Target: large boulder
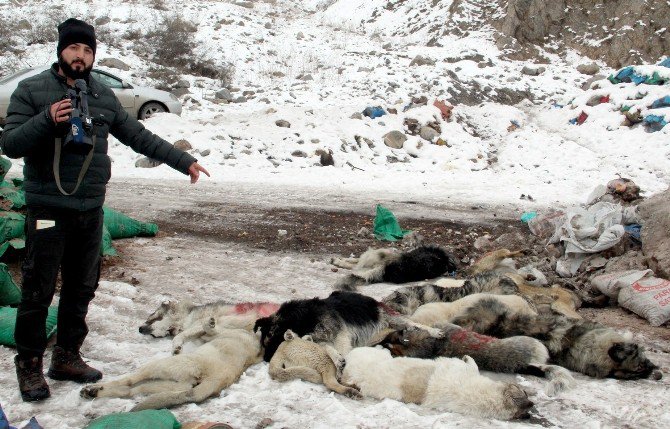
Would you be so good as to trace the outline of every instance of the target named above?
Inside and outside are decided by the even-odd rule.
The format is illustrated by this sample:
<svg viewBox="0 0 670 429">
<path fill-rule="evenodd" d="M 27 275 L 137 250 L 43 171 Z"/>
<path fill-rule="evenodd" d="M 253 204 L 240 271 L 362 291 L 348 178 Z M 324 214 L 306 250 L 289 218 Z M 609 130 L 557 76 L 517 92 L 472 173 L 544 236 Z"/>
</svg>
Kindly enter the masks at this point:
<svg viewBox="0 0 670 429">
<path fill-rule="evenodd" d="M 125 71 L 129 70 L 130 68 L 127 64 L 120 60 L 115 58 L 104 58 L 98 62 L 98 65 L 111 68 L 114 68 Z"/>
<path fill-rule="evenodd" d="M 394 130 L 388 133 L 383 136 L 383 140 L 385 145 L 394 149 L 402 149 L 405 141 L 407 140 L 407 136 L 401 131 Z"/>
<path fill-rule="evenodd" d="M 657 275 L 666 279 L 670 279 L 670 189 L 645 201 L 638 206 L 641 217 L 643 221 L 643 226 L 641 230 L 642 250 L 647 259 L 649 266 Z"/>
</svg>

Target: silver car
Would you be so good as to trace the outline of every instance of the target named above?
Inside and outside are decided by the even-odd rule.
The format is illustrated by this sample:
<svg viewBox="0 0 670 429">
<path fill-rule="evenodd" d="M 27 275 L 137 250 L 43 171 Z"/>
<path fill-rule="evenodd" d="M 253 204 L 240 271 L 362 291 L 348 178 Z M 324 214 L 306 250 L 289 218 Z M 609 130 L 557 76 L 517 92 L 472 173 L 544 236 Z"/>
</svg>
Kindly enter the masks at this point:
<svg viewBox="0 0 670 429">
<path fill-rule="evenodd" d="M 93 69 L 91 73 L 101 83 L 111 88 L 129 114 L 139 119 L 145 119 L 155 113 L 162 112 L 168 112 L 180 115 L 182 110 L 182 106 L 179 100 L 171 93 L 153 88 L 134 86 L 112 74 L 98 69 Z M 12 94 L 22 80 L 40 73 L 48 68 L 47 66 L 26 68 L 4 78 L 0 79 L 0 125 L 4 125 L 10 98 Z"/>
</svg>

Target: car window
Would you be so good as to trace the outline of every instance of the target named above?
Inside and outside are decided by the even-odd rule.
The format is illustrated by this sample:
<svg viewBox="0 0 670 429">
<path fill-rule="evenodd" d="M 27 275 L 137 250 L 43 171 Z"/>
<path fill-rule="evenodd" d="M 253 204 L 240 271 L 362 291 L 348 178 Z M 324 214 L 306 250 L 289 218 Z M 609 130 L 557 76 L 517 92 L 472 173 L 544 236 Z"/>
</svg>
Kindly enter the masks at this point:
<svg viewBox="0 0 670 429">
<path fill-rule="evenodd" d="M 122 81 L 116 78 L 109 75 L 98 72 L 94 70 L 91 72 L 94 73 L 96 79 L 106 86 L 112 88 L 123 88 Z"/>
<path fill-rule="evenodd" d="M 13 80 L 32 71 L 34 69 L 30 68 L 28 68 L 19 71 L 15 73 L 0 79 L 0 84 L 3 84 Z"/>
</svg>

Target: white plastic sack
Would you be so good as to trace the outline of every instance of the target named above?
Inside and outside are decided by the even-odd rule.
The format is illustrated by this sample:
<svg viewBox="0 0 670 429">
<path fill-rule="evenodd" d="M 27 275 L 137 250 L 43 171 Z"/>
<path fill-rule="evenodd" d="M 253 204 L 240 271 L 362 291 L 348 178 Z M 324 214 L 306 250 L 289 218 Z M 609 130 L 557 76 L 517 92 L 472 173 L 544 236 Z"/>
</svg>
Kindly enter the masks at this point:
<svg viewBox="0 0 670 429">
<path fill-rule="evenodd" d="M 594 278 L 591 282 L 604 293 L 606 289 L 612 293 L 618 289 L 618 304 L 622 307 L 634 312 L 648 320 L 652 326 L 659 326 L 670 320 L 670 280 L 653 277 L 651 269 L 644 271 L 631 271 L 614 273 Z"/>
<path fill-rule="evenodd" d="M 624 211 L 621 205 L 603 202 L 599 202 L 587 208 L 575 207 L 567 211 L 565 221 L 557 230 L 549 242 L 561 240 L 565 245 L 565 254 L 557 263 L 556 272 L 563 277 L 570 277 L 578 271 L 579 267 L 589 254 L 600 252 L 616 245 L 625 235 L 625 230 L 623 225 L 624 217 Z M 631 214 L 627 212 L 627 221 Z"/>
<path fill-rule="evenodd" d="M 618 299 L 619 293 L 621 288 L 627 285 L 631 285 L 637 281 L 648 275 L 653 275 L 653 270 L 630 270 L 627 271 L 604 274 L 594 277 L 591 281 L 592 286 L 605 295 L 611 298 Z"/>
</svg>

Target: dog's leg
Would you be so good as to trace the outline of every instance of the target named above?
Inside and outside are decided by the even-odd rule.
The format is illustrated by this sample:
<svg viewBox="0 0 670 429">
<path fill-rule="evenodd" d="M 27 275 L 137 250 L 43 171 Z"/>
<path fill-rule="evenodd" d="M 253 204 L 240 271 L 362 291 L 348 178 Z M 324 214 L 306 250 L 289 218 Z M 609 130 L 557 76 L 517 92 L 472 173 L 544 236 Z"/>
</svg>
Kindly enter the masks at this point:
<svg viewBox="0 0 670 429">
<path fill-rule="evenodd" d="M 358 286 L 365 285 L 366 281 L 362 278 L 353 274 L 349 274 L 337 281 L 334 286 L 334 290 L 349 291 L 356 291 Z"/>
<path fill-rule="evenodd" d="M 177 355 L 177 354 L 181 353 L 184 343 L 192 339 L 196 339 L 201 337 L 206 334 L 206 332 L 203 326 L 196 326 L 183 331 L 176 335 L 173 339 L 172 346 L 173 344 L 173 354 Z"/>
<path fill-rule="evenodd" d="M 341 384 L 336 377 L 331 371 L 327 371 L 326 373 L 322 374 L 323 378 L 323 384 L 329 389 L 335 392 L 346 396 L 353 399 L 362 399 L 363 397 L 359 390 L 352 387 Z"/>
<path fill-rule="evenodd" d="M 145 400 L 134 406 L 130 411 L 138 411 L 148 409 L 156 409 L 167 408 L 189 402 L 199 403 L 212 396 L 219 394 L 226 386 L 226 382 L 222 377 L 215 379 L 208 379 L 190 389 L 178 391 L 164 392 L 151 395 Z"/>
<path fill-rule="evenodd" d="M 425 325 L 412 321 L 407 318 L 403 316 L 392 316 L 385 314 L 384 318 L 388 327 L 394 330 L 401 330 L 409 328 L 421 329 L 429 333 L 430 336 L 434 338 L 442 338 L 446 335 L 444 331 L 438 328 L 432 327 Z"/>
<path fill-rule="evenodd" d="M 269 372 L 272 379 L 283 382 L 295 379 L 299 379 L 317 384 L 322 384 L 323 380 L 321 374 L 313 368 L 302 366 L 283 367 L 285 364 L 278 364 L 276 365 L 270 365 Z"/>
<path fill-rule="evenodd" d="M 569 370 L 563 367 L 557 365 L 537 364 L 532 364 L 519 373 L 521 373 L 545 377 L 549 380 L 544 389 L 545 393 L 549 396 L 553 396 L 573 386 L 575 381 Z"/>
<path fill-rule="evenodd" d="M 345 367 L 346 363 L 344 358 L 332 345 L 328 344 L 323 344 L 325 350 L 329 357 L 332 361 L 335 366 L 336 370 L 336 377 L 338 381 L 341 380 L 343 371 Z"/>
<path fill-rule="evenodd" d="M 334 265 L 339 268 L 348 269 L 352 269 L 355 267 L 359 260 L 359 258 L 341 258 L 337 257 L 339 258 L 332 258 L 330 262 L 333 266 Z"/>
</svg>

